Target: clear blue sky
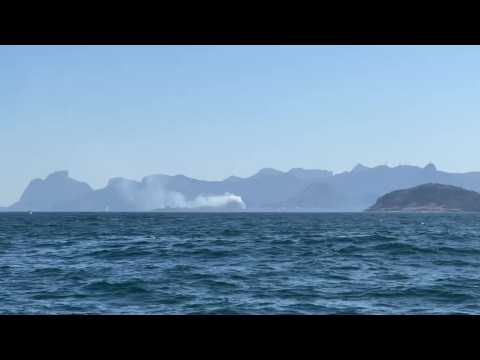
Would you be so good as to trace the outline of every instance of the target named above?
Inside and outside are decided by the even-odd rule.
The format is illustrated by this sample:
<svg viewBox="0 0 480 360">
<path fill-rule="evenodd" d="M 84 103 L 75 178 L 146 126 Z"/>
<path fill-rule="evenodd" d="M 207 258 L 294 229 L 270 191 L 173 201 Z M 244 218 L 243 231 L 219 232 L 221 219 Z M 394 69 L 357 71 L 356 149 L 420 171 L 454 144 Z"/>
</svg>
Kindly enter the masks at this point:
<svg viewBox="0 0 480 360">
<path fill-rule="evenodd" d="M 110 177 L 120 176 L 135 179 L 154 173 L 182 174 L 203 179 L 222 179 L 230 175 L 249 176 L 264 166 L 287 170 L 293 167 L 330 169 L 336 172 L 348 170 L 359 162 L 367 166 L 409 164 L 424 166 L 430 160 L 441 169 L 451 171 L 480 170 L 480 47 L 475 46 L 92 46 L 0 46 L 0 157 L 2 172 L 0 191 L 0 205 L 7 205 L 16 200 L 31 179 L 45 176 L 56 170 L 69 169 L 72 177 L 88 182 L 95 188 L 103 187 Z"/>
</svg>

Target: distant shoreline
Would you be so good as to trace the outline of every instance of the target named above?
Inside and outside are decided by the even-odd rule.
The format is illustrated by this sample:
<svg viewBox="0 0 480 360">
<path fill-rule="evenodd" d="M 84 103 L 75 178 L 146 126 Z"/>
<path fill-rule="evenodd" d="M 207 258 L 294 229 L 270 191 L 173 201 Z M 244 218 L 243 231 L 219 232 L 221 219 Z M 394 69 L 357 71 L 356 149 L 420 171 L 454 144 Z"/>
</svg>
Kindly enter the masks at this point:
<svg viewBox="0 0 480 360">
<path fill-rule="evenodd" d="M 390 209 L 386 208 L 388 209 L 382 209 L 372 210 L 368 209 L 364 211 L 366 212 L 381 213 L 460 213 L 467 212 L 460 209 L 452 209 L 430 208 L 410 208 L 398 209 L 394 208 Z"/>
<path fill-rule="evenodd" d="M 103 212 L 99 211 L 95 212 L 91 211 L 79 211 L 75 212 L 59 211 L 44 211 L 32 212 L 32 213 L 24 211 L 1 211 L 0 215 L 30 215 L 30 216 L 50 214 L 67 215 L 69 214 L 74 215 L 113 215 L 130 214 L 145 215 L 166 214 L 170 215 L 175 214 L 222 214 L 226 215 L 241 214 L 245 215 L 248 214 L 322 214 L 353 214 L 357 215 L 361 214 L 368 215 L 387 215 L 404 214 L 408 215 L 429 214 L 433 215 L 460 214 L 480 214 L 480 212 L 466 211 L 443 211 L 425 210 L 421 211 L 407 210 L 393 210 L 389 211 L 381 210 L 345 211 L 294 211 L 290 210 L 280 211 L 195 211 L 192 210 L 188 211 L 119 211 Z"/>
</svg>

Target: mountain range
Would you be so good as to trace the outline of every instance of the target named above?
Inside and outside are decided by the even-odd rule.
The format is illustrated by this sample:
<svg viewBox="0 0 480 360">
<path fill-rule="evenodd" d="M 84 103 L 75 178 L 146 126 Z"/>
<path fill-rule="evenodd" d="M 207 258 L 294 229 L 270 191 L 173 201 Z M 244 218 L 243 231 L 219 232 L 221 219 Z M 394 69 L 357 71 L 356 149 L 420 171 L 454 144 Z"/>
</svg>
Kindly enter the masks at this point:
<svg viewBox="0 0 480 360">
<path fill-rule="evenodd" d="M 474 191 L 480 191 L 480 172 L 450 173 L 438 170 L 432 163 L 424 167 L 405 165 L 391 167 L 384 165 L 373 167 L 358 165 L 351 170 L 336 174 L 330 171 L 295 168 L 285 172 L 269 168 L 264 168 L 252 176 L 244 178 L 232 176 L 222 181 L 204 181 L 181 175 L 172 176 L 161 174 L 148 176 L 139 181 L 122 178 L 112 178 L 104 188 L 94 189 L 86 183 L 72 179 L 67 171 L 56 172 L 43 179 L 34 179 L 27 187 L 19 200 L 2 211 L 146 211 L 171 209 L 202 210 L 293 211 L 361 211 L 372 206 L 379 197 L 398 189 L 408 188 L 427 183 L 438 183 L 457 186 Z"/>
</svg>

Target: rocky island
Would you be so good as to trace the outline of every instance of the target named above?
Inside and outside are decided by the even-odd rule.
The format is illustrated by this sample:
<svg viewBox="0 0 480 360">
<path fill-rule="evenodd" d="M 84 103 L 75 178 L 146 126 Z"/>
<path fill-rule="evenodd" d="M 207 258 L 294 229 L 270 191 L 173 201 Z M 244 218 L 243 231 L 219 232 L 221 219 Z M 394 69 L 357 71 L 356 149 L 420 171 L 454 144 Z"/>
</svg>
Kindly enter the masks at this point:
<svg viewBox="0 0 480 360">
<path fill-rule="evenodd" d="M 366 211 L 392 212 L 480 212 L 480 194 L 474 191 L 470 191 L 459 187 L 433 183 L 429 183 L 410 188 L 391 192 L 379 198 L 374 205 Z"/>
</svg>

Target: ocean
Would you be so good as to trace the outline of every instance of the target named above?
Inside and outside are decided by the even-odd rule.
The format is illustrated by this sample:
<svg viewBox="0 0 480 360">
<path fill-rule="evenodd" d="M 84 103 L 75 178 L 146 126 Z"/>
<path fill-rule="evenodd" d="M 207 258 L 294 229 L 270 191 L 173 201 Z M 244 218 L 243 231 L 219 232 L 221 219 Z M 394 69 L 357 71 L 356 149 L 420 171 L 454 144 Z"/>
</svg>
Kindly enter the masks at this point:
<svg viewBox="0 0 480 360">
<path fill-rule="evenodd" d="M 480 214 L 284 213 L 32 213 L 0 213 L 0 314 L 480 314 Z"/>
</svg>

